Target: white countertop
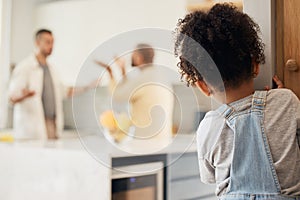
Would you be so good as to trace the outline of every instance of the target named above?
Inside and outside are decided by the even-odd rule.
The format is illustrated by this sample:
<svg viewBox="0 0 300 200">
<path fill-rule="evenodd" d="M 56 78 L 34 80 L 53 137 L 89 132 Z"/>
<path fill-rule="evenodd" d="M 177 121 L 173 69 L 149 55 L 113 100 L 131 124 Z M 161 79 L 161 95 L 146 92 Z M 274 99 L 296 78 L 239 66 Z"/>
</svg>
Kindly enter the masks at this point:
<svg viewBox="0 0 300 200">
<path fill-rule="evenodd" d="M 105 139 L 104 135 L 80 135 L 74 130 L 69 130 L 64 132 L 61 138 L 57 140 L 17 140 L 12 143 L 8 143 L 0 142 L 0 145 L 4 145 L 8 147 L 23 148 L 23 147 L 27 148 L 50 149 L 72 151 L 87 151 L 92 154 L 94 153 L 98 155 L 107 155 L 111 157 L 138 156 L 138 155 L 159 154 L 179 153 L 190 152 L 196 152 L 195 134 L 180 134 L 174 137 L 170 140 L 161 142 L 157 140 L 132 140 L 125 143 L 118 144 L 112 143 Z"/>
<path fill-rule="evenodd" d="M 112 158 L 143 155 L 164 154 L 181 154 L 185 152 L 196 152 L 196 147 L 194 134 L 186 135 L 178 135 L 167 145 L 156 140 L 150 141 L 130 141 L 116 147 L 102 136 L 98 135 L 87 135 L 80 137 L 75 131 L 66 131 L 60 139 L 56 140 L 20 140 L 10 143 L 0 142 L 0 199 L 11 200 L 29 199 L 34 200 L 50 200 L 54 199 L 59 200 L 69 200 L 67 199 L 80 200 L 85 199 L 92 200 L 100 199 L 107 200 L 111 199 L 111 167 Z"/>
<path fill-rule="evenodd" d="M 39 200 L 41 199 L 46 200 L 70 200 L 80 200 L 84 199 L 91 200 L 95 200 L 102 199 L 107 200 L 111 199 L 110 189 L 110 183 L 111 169 L 106 165 L 102 165 L 98 162 L 83 149 L 77 137 L 67 136 L 57 141 L 44 141 L 40 140 L 16 141 L 12 143 L 8 143 L 0 142 L 0 199 L 11 200 L 20 200 L 24 199 Z M 109 160 L 107 156 L 107 163 Z"/>
</svg>

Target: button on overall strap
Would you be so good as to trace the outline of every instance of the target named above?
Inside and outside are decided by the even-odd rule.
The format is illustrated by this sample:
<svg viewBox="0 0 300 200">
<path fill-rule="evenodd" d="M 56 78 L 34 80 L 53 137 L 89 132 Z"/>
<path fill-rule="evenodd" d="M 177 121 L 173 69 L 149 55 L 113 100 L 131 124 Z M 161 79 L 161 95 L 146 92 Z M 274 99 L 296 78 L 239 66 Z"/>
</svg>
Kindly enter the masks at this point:
<svg viewBox="0 0 300 200">
<path fill-rule="evenodd" d="M 235 112 L 233 108 L 226 104 L 224 104 L 220 106 L 216 111 L 217 112 L 223 117 L 227 120 L 232 116 Z"/>
<path fill-rule="evenodd" d="M 252 105 L 251 109 L 254 110 L 256 110 L 263 111 L 265 107 L 266 103 L 266 101 L 267 91 L 256 91 L 253 96 L 252 101 Z"/>
</svg>

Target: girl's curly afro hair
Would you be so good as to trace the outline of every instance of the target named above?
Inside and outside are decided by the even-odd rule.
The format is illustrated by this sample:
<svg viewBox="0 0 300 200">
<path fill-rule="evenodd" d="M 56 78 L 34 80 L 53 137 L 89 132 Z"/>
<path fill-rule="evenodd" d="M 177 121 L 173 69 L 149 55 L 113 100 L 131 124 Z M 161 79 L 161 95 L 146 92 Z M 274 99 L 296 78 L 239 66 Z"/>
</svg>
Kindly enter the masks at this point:
<svg viewBox="0 0 300 200">
<path fill-rule="evenodd" d="M 235 88 L 245 81 L 250 80 L 253 76 L 253 64 L 265 63 L 264 49 L 264 45 L 258 34 L 260 31 L 259 26 L 246 14 L 241 12 L 231 4 L 226 3 L 224 4 L 217 4 L 211 8 L 208 12 L 197 11 L 186 15 L 184 19 L 180 19 L 175 30 L 175 55 L 180 57 L 180 61 L 178 64 L 182 78 L 184 77 L 189 85 L 194 83 L 199 80 L 203 80 L 218 88 L 221 83 L 216 83 L 216 81 L 211 73 L 212 68 L 203 58 L 209 55 L 217 67 L 223 81 L 225 88 Z M 192 43 L 198 43 L 199 48 Z M 207 50 L 204 53 L 203 49 Z"/>
</svg>

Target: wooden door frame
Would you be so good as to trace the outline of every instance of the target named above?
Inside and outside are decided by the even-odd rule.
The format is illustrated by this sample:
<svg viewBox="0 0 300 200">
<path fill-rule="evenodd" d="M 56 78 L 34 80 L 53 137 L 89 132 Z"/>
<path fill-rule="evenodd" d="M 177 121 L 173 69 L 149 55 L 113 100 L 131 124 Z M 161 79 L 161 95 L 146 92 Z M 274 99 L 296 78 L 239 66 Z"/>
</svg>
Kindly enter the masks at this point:
<svg viewBox="0 0 300 200">
<path fill-rule="evenodd" d="M 283 82 L 284 84 L 284 68 L 285 64 L 284 59 L 284 32 L 283 27 L 284 19 L 284 0 L 275 0 L 275 56 L 275 74 L 279 75 L 278 76 Z"/>
</svg>

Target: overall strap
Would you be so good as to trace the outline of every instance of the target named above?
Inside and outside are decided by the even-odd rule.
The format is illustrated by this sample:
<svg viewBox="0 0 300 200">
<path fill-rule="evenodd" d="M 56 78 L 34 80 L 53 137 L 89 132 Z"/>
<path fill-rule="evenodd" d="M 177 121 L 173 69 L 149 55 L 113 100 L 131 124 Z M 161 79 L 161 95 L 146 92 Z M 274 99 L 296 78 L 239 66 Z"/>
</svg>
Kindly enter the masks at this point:
<svg viewBox="0 0 300 200">
<path fill-rule="evenodd" d="M 255 91 L 255 92 L 252 99 L 252 110 L 258 110 L 263 111 L 265 107 L 266 103 L 267 91 Z"/>
<path fill-rule="evenodd" d="M 267 91 L 256 91 L 252 98 L 252 107 L 250 108 L 251 112 L 242 112 L 237 114 L 232 121 L 232 129 L 234 133 L 233 156 L 230 171 L 230 181 L 226 195 L 249 194 L 267 194 L 278 195 L 281 191 L 280 186 L 274 166 L 266 135 L 265 136 L 263 118 L 263 113 L 266 103 Z"/>
<path fill-rule="evenodd" d="M 216 111 L 217 112 L 225 119 L 226 123 L 229 127 L 232 127 L 232 120 L 231 122 L 232 117 L 234 117 L 235 112 L 234 108 L 226 104 L 224 104 L 220 106 Z"/>
<path fill-rule="evenodd" d="M 234 109 L 228 105 L 226 104 L 224 104 L 220 106 L 216 111 L 223 117 L 227 120 L 228 118 L 229 120 L 230 115 L 231 117 L 234 112 Z"/>
<path fill-rule="evenodd" d="M 265 107 L 266 103 L 267 91 L 255 91 L 255 92 L 252 99 L 252 110 L 258 110 L 263 111 Z M 226 104 L 224 104 L 220 106 L 216 111 L 222 116 L 226 119 L 230 119 L 228 118 L 233 115 L 235 111 L 233 108 Z"/>
</svg>

